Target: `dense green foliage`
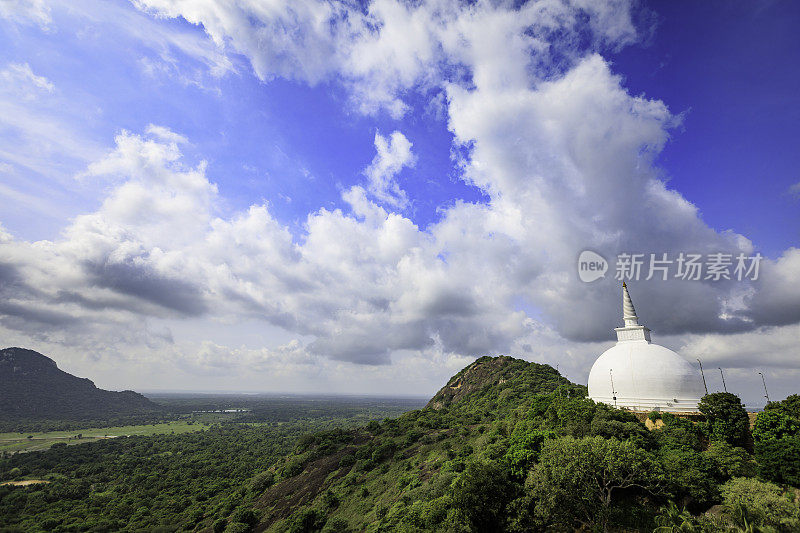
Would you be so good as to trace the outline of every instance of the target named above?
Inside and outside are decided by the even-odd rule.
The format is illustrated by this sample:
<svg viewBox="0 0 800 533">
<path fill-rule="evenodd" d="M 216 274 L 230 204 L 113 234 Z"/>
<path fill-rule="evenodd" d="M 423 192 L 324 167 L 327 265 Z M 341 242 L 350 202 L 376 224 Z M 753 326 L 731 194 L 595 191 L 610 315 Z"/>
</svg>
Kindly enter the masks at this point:
<svg viewBox="0 0 800 533">
<path fill-rule="evenodd" d="M 495 531 L 502 531 L 503 526 L 506 522 L 506 507 L 516 494 L 515 488 L 509 479 L 510 473 L 497 462 L 487 461 L 471 462 L 466 469 L 455 480 L 451 489 L 451 495 L 452 505 L 459 522 L 466 526 L 469 530 L 490 532 Z"/>
<path fill-rule="evenodd" d="M 344 435 L 324 452 L 317 452 L 314 445 L 298 449 L 274 467 L 277 482 L 255 501 L 255 507 L 263 513 L 260 526 L 270 531 L 323 531 L 327 530 L 370 531 L 511 531 L 570 531 L 574 530 L 697 531 L 741 530 L 746 522 L 749 531 L 788 531 L 800 507 L 793 492 L 754 478 L 763 468 L 745 446 L 750 444 L 749 421 L 737 396 L 712 394 L 704 399 L 705 420 L 654 412 L 650 419 L 659 421 L 659 428 L 650 432 L 634 414 L 588 400 L 583 388 L 568 383 L 550 368 L 508 358 L 482 358 L 459 373 L 430 401 L 427 408 Z M 743 503 L 739 497 L 742 481 L 750 483 L 758 497 Z M 337 507 L 324 505 L 323 494 L 336 494 Z M 717 514 L 702 514 L 716 504 Z"/>
<path fill-rule="evenodd" d="M 797 504 L 795 495 L 790 494 L 780 487 L 771 483 L 766 483 L 750 478 L 733 478 L 721 487 L 724 504 L 738 525 L 743 526 L 745 522 L 775 528 L 780 531 L 800 531 L 800 508 Z"/>
<path fill-rule="evenodd" d="M 796 394 L 792 394 L 782 401 L 776 402 L 769 402 L 765 408 L 765 411 L 776 411 L 800 420 L 800 395 Z"/>
<path fill-rule="evenodd" d="M 252 425 L 229 422 L 215 425 L 206 430 L 190 434 L 125 437 L 71 446 L 59 442 L 46 451 L 9 455 L 0 460 L 0 480 L 43 479 L 50 482 L 26 487 L 0 486 L 0 531 L 168 531 L 197 529 L 219 523 L 220 531 L 232 524 L 244 524 L 248 531 L 258 520 L 258 514 L 246 503 L 272 485 L 276 476 L 268 468 L 300 443 L 305 446 L 317 442 L 318 437 L 300 437 L 322 430 L 363 425 L 372 416 L 381 418 L 398 414 L 407 408 L 408 401 L 366 400 L 360 410 L 357 400 L 328 401 L 323 408 L 315 400 L 299 398 L 274 420 Z M 261 405 L 269 404 L 272 399 L 256 398 L 251 401 Z M 203 406 L 209 398 L 202 398 L 197 405 Z M 183 399 L 186 406 L 191 407 L 190 400 Z"/>
<path fill-rule="evenodd" d="M 422 409 L 367 423 L 352 412 L 345 406 L 331 407 L 330 417 L 313 418 L 324 403 L 293 406 L 264 405 L 235 417 L 273 417 L 287 421 L 255 427 L 234 423 L 187 435 L 125 439 L 14 456 L 0 462 L 0 475 L 6 477 L 46 477 L 54 482 L 30 488 L 0 488 L 0 524 L 28 530 L 47 529 L 66 530 L 113 529 L 312 532 L 403 532 L 651 531 L 797 531 L 800 524 L 798 481 L 798 397 L 771 404 L 757 419 L 751 435 L 748 418 L 736 396 L 714 394 L 702 399 L 705 418 L 653 413 L 649 417 L 658 427 L 648 431 L 643 417 L 588 400 L 584 388 L 570 383 L 549 367 L 506 357 L 485 357 L 462 370 Z M 375 416 L 382 407 L 368 404 L 364 410 Z M 173 410 L 187 417 L 190 404 Z M 207 400 L 205 406 L 218 408 L 218 400 Z M 329 428 L 300 436 L 305 430 Z"/>
<path fill-rule="evenodd" d="M 630 440 L 621 441 L 614 438 L 609 439 L 599 436 L 576 439 L 568 436 L 550 440 L 544 444 L 540 462 L 531 470 L 528 487 L 536 504 L 534 513 L 542 526 L 568 526 L 575 522 L 599 522 L 604 527 L 612 517 L 613 505 L 627 489 L 636 489 L 648 494 L 661 494 L 664 477 L 661 466 L 654 455 Z"/>
<path fill-rule="evenodd" d="M 203 432 L 176 436 L 134 437 L 114 439 L 70 447 L 55 445 L 50 451 L 15 455 L 3 462 L 3 471 L 17 468 L 23 476 L 42 477 L 52 480 L 49 484 L 32 486 L 24 490 L 8 487 L 0 487 L 0 514 L 5 525 L 15 524 L 26 530 L 68 528 L 89 529 L 93 527 L 117 530 L 125 527 L 150 529 L 159 526 L 193 526 L 208 513 L 226 516 L 236 507 L 235 491 L 250 477 L 265 469 L 282 454 L 289 450 L 295 438 L 306 428 L 298 427 L 289 430 L 260 427 L 245 428 L 232 426 L 214 428 Z"/>
<path fill-rule="evenodd" d="M 699 411 L 705 415 L 710 431 L 710 437 L 715 440 L 725 441 L 734 446 L 744 446 L 747 441 L 749 426 L 749 419 L 740 399 L 732 393 L 723 392 L 709 394 L 702 398 L 698 406 Z"/>
<path fill-rule="evenodd" d="M 764 412 L 758 415 L 752 432 L 755 456 L 759 464 L 759 471 L 764 478 L 780 483 L 786 483 L 796 486 L 800 486 L 800 396 L 794 394 L 781 402 L 770 402 Z"/>
</svg>

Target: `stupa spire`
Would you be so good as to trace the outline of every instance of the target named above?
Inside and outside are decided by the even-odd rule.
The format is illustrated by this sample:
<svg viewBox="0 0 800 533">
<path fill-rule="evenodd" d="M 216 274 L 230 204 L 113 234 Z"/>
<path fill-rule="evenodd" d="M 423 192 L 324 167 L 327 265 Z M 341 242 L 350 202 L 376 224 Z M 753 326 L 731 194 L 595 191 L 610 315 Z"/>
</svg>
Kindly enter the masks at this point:
<svg viewBox="0 0 800 533">
<path fill-rule="evenodd" d="M 623 282 L 622 289 L 623 311 L 623 319 L 626 327 L 635 326 L 639 326 L 638 318 L 626 284 L 627 283 Z"/>
<path fill-rule="evenodd" d="M 614 328 L 617 333 L 618 341 L 637 341 L 642 340 L 650 342 L 650 330 L 645 326 L 640 324 L 626 284 L 624 282 L 622 288 L 623 310 L 623 315 L 624 325 L 620 328 Z"/>
</svg>

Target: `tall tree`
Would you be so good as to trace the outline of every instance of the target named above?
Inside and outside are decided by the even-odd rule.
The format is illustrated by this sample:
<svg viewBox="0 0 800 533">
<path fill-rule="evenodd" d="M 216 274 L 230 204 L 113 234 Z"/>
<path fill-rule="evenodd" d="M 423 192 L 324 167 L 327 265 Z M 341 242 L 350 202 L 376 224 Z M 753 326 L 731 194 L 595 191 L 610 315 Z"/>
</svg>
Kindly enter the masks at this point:
<svg viewBox="0 0 800 533">
<path fill-rule="evenodd" d="M 650 453 L 631 442 L 599 437 L 576 438 L 565 437 L 545 441 L 542 447 L 540 463 L 536 465 L 527 484 L 537 500 L 536 513 L 541 518 L 549 517 L 557 524 L 568 527 L 575 525 L 575 521 L 607 527 L 609 512 L 618 495 L 625 490 L 639 490 L 651 493 L 661 492 L 662 476 L 659 464 Z"/>
<path fill-rule="evenodd" d="M 749 427 L 749 419 L 739 397 L 731 393 L 723 392 L 709 394 L 703 397 L 698 405 L 699 411 L 705 415 L 709 428 L 712 440 L 719 440 L 727 442 L 734 446 L 744 446 L 747 442 Z"/>
</svg>

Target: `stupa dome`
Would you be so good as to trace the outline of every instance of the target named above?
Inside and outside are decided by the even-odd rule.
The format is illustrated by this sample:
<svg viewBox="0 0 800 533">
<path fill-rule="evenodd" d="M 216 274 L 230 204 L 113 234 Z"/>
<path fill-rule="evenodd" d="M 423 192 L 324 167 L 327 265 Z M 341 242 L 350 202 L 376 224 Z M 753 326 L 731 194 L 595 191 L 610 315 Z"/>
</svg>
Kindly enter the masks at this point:
<svg viewBox="0 0 800 533">
<path fill-rule="evenodd" d="M 589 396 L 595 401 L 639 411 L 650 411 L 654 410 L 678 412 L 697 412 L 697 404 L 704 394 L 701 378 L 696 370 L 684 359 L 673 351 L 651 342 L 649 329 L 639 324 L 627 286 L 623 283 L 623 318 L 626 326 L 616 329 L 618 340 L 617 344 L 603 353 L 595 362 L 589 374 L 588 387 Z"/>
</svg>

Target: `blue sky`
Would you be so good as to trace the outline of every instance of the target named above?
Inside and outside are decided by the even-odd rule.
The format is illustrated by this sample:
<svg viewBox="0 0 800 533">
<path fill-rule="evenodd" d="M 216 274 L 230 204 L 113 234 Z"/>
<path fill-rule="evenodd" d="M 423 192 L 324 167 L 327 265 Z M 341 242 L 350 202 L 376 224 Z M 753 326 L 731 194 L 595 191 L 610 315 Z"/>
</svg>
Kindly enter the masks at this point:
<svg viewBox="0 0 800 533">
<path fill-rule="evenodd" d="M 255 0 L 218 8 L 182 0 L 41 2 L 4 4 L 0 11 L 0 276 L 7 305 L 0 309 L 0 331 L 8 341 L 53 354 L 62 365 L 114 387 L 197 388 L 428 393 L 475 356 L 500 352 L 559 365 L 573 380 L 584 382 L 593 358 L 608 345 L 618 321 L 618 286 L 610 276 L 589 286 L 577 280 L 574 261 L 583 248 L 610 258 L 621 251 L 762 253 L 765 257 L 761 279 L 746 283 L 643 282 L 632 289 L 647 323 L 667 346 L 732 368 L 732 380 L 751 392 L 753 367 L 764 368 L 787 388 L 800 372 L 793 348 L 800 333 L 799 253 L 798 84 L 800 8 L 794 2 L 564 2 L 516 4 L 376 1 L 360 5 L 299 1 L 271 10 Z"/>
<path fill-rule="evenodd" d="M 116 28 L 69 16 L 69 27 L 44 32 L 36 25 L 9 27 L 0 36 L 3 63 L 25 61 L 35 73 L 52 81 L 76 109 L 96 110 L 80 130 L 100 147 L 109 148 L 114 135 L 122 129 L 141 131 L 148 123 L 165 124 L 189 137 L 199 154 L 210 162 L 210 174 L 236 209 L 262 199 L 269 201 L 280 220 L 294 224 L 319 207 L 341 206 L 340 188 L 356 182 L 371 159 L 374 132 L 400 130 L 411 140 L 421 161 L 400 176 L 415 201 L 409 215 L 422 227 L 437 219 L 437 207 L 456 198 L 480 202 L 481 191 L 464 184 L 449 154 L 452 141 L 443 110 L 432 110 L 426 95 L 409 95 L 414 110 L 398 121 L 385 113 L 367 116 L 354 112 L 342 87 L 331 81 L 311 87 L 304 83 L 277 78 L 265 82 L 257 78 L 242 57 L 230 58 L 238 72 L 215 79 L 202 72 L 203 65 L 172 48 L 174 73 L 149 74 L 142 62 L 162 51 L 132 38 L 119 42 Z M 766 253 L 774 256 L 797 241 L 800 216 L 795 197 L 787 192 L 798 180 L 798 107 L 796 103 L 800 74 L 791 66 L 800 61 L 800 39 L 794 29 L 800 8 L 790 1 L 755 5 L 748 2 L 649 2 L 640 7 L 639 19 L 645 33 L 643 40 L 608 56 L 616 73 L 623 75 L 629 92 L 659 99 L 683 117 L 658 161 L 669 184 L 701 209 L 704 220 L 719 230 L 729 229 L 746 234 Z M 52 238 L 65 222 L 61 216 L 33 223 L 24 213 L 3 222 L 17 234 L 31 238 Z M 202 38 L 203 30 L 180 19 L 161 23 L 165 30 Z M 139 18 L 133 6 L 116 1 L 116 8 Z M 83 161 L 75 160 L 68 171 L 79 173 Z M 81 194 L 86 203 L 95 192 L 87 190 Z"/>
<path fill-rule="evenodd" d="M 413 111 L 398 120 L 383 111 L 368 117 L 354 110 L 344 89 L 332 80 L 315 85 L 283 79 L 260 80 L 241 56 L 230 58 L 236 71 L 217 78 L 205 71 L 201 61 L 159 41 L 139 43 L 133 35 L 120 38 L 119 28 L 58 11 L 53 26 L 62 14 L 69 26 L 45 31 L 35 25 L 16 27 L 0 35 L 1 57 L 4 63 L 25 61 L 35 73 L 50 80 L 74 110 L 71 125 L 96 143 L 98 149 L 112 149 L 114 136 L 121 130 L 139 132 L 149 124 L 165 125 L 191 139 L 193 153 L 209 162 L 209 175 L 235 210 L 245 208 L 254 202 L 268 201 L 282 223 L 299 224 L 311 210 L 343 206 L 339 190 L 363 179 L 362 173 L 374 155 L 374 133 L 401 130 L 414 143 L 420 165 L 400 174 L 415 201 L 408 214 L 423 227 L 437 218 L 437 207 L 457 199 L 480 201 L 482 192 L 464 184 L 450 156 L 452 138 L 442 111 L 430 105 L 424 95 L 409 95 Z M 34 226 L 24 210 L 17 219 L 7 218 L 4 225 L 21 236 L 35 239 L 51 238 L 63 227 L 64 217 L 47 217 Z M 203 30 L 181 19 L 156 23 L 162 30 L 203 39 Z M 89 186 L 71 206 L 62 206 L 72 215 L 87 207 L 97 191 Z M 126 2 L 114 2 L 107 16 L 114 17 L 121 11 L 137 21 L 146 17 Z M 86 162 L 75 159 L 65 172 L 79 173 Z M 167 54 L 174 63 L 164 64 L 160 54 Z M 159 66 L 149 67 L 151 59 Z M 82 125 L 74 122 L 88 118 Z"/>
<path fill-rule="evenodd" d="M 800 63 L 800 40 L 794 24 L 800 19 L 800 6 L 793 2 L 654 2 L 645 4 L 656 12 L 657 24 L 651 38 L 642 46 L 630 46 L 611 57 L 616 69 L 625 76 L 628 90 L 661 99 L 676 113 L 685 113 L 682 127 L 675 131 L 660 160 L 671 185 L 701 209 L 704 219 L 716 229 L 729 229 L 746 234 L 766 253 L 774 256 L 787 247 L 797 245 L 800 220 L 797 198 L 786 192 L 800 179 L 800 155 L 796 148 L 800 142 L 798 95 L 800 91 L 800 72 L 791 66 Z"/>
</svg>

